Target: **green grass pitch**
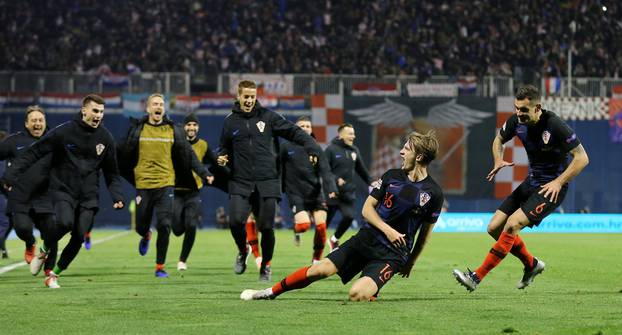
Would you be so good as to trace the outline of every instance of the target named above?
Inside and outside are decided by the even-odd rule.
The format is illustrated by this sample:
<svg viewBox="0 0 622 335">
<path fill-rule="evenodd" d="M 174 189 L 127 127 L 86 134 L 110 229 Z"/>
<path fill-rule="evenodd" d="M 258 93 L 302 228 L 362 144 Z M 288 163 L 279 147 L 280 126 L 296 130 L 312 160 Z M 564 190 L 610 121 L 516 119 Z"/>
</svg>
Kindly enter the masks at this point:
<svg viewBox="0 0 622 335">
<path fill-rule="evenodd" d="M 131 232 L 96 245 L 89 251 L 83 249 L 71 266 L 59 279 L 61 289 L 51 290 L 44 287 L 42 274 L 34 278 L 25 266 L 0 274 L 0 334 L 71 334 L 75 333 L 138 334 L 162 333 L 167 334 L 197 333 L 208 334 L 583 334 L 622 334 L 622 234 L 522 234 L 531 253 L 547 262 L 547 268 L 526 291 L 514 288 L 522 273 L 521 263 L 510 254 L 486 279 L 475 292 L 469 293 L 457 283 L 451 274 L 453 268 L 477 267 L 494 241 L 485 234 L 433 234 L 430 243 L 409 278 L 394 277 L 382 291 L 378 302 L 354 303 L 346 301 L 349 285 L 343 286 L 337 276 L 315 283 L 303 290 L 289 292 L 271 301 L 241 301 L 238 296 L 244 288 L 263 288 L 269 285 L 258 283 L 258 272 L 250 256 L 247 273 L 235 276 L 232 269 L 236 251 L 229 232 L 222 230 L 202 230 L 197 236 L 196 244 L 188 262 L 189 268 L 182 277 L 175 269 L 182 239 L 171 235 L 167 269 L 172 277 L 162 280 L 154 277 L 155 238 L 146 257 L 140 257 L 137 252 L 138 236 Z M 277 243 L 273 266 L 273 283 L 310 261 L 313 235 L 310 231 L 303 236 L 303 246 L 294 247 L 291 231 L 277 231 Z M 0 261 L 1 268 L 22 260 L 24 243 L 12 239 L 8 243 L 11 259 Z M 94 230 L 93 241 L 120 233 L 116 231 Z"/>
</svg>

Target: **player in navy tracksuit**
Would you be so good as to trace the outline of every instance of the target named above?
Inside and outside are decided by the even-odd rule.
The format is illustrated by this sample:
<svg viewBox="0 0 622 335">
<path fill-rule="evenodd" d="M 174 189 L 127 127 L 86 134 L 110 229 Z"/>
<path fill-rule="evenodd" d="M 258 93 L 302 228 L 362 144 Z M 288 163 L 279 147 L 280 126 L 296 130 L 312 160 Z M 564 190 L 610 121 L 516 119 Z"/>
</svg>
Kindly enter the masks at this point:
<svg viewBox="0 0 622 335">
<path fill-rule="evenodd" d="M 36 247 L 36 240 L 33 234 L 34 227 L 41 231 L 51 228 L 53 224 L 53 207 L 48 191 L 49 177 L 48 173 L 52 159 L 50 154 L 30 166 L 23 174 L 8 194 L 6 206 L 6 213 L 9 218 L 11 227 L 15 229 L 17 236 L 25 242 L 26 248 L 24 256 L 26 263 L 30 264 L 35 255 Z M 26 108 L 25 129 L 11 135 L 0 144 L 0 160 L 6 160 L 8 168 L 12 165 L 14 161 L 24 153 L 29 146 L 41 138 L 47 131 L 45 112 L 41 107 L 34 105 Z M 52 256 L 45 269 L 51 269 L 52 263 Z"/>
<path fill-rule="evenodd" d="M 4 182 L 8 189 L 17 184 L 19 175 L 48 154 L 53 154 L 50 176 L 50 192 L 53 202 L 55 214 L 55 226 L 52 236 L 44 236 L 45 244 L 50 240 L 56 244 L 66 233 L 71 232 L 71 239 L 64 249 L 54 270 L 48 273 L 45 283 L 49 288 L 59 288 L 57 281 L 58 274 L 67 268 L 79 251 L 86 231 L 98 209 L 98 198 L 84 196 L 89 194 L 96 195 L 99 187 L 98 173 L 101 168 L 112 197 L 114 208 L 119 209 L 124 206 L 121 182 L 116 159 L 115 144 L 110 132 L 101 125 L 104 113 L 104 99 L 96 95 L 87 95 L 83 100 L 81 112 L 76 118 L 55 128 L 31 146 L 6 170 Z M 40 254 L 31 261 L 31 272 L 37 272 L 47 257 L 47 250 L 41 249 Z"/>
<path fill-rule="evenodd" d="M 433 134 L 424 135 L 413 132 L 400 152 L 403 159 L 402 168 L 387 171 L 380 181 L 374 183 L 373 188 L 363 207 L 363 215 L 367 222 L 359 232 L 317 264 L 300 268 L 272 287 L 262 290 L 244 290 L 240 297 L 244 300 L 271 299 L 287 291 L 303 288 L 315 281 L 337 274 L 345 285 L 358 274 L 363 273 L 350 289 L 349 296 L 352 301 L 370 301 L 396 272 L 407 278 L 430 236 L 433 226 L 440 214 L 444 198 L 441 188 L 427 173 L 427 166 L 435 158 L 439 145 Z"/>
<path fill-rule="evenodd" d="M 327 158 L 333 175 L 335 176 L 338 188 L 338 197 L 328 200 L 328 215 L 327 222 L 329 226 L 338 209 L 341 212 L 342 218 L 338 225 L 334 234 L 329 241 L 331 250 L 339 246 L 339 240 L 349 228 L 354 218 L 355 210 L 354 206 L 356 199 L 356 185 L 354 181 L 355 172 L 369 186 L 371 178 L 367 169 L 364 164 L 359 150 L 353 143 L 356 136 L 352 124 L 342 124 L 338 129 L 338 135 L 326 149 L 325 152 Z"/>
<path fill-rule="evenodd" d="M 322 184 L 330 198 L 336 197 L 336 189 L 334 177 L 331 173 L 325 156 L 322 154 L 317 162 L 311 161 L 303 146 L 290 142 L 281 142 L 280 160 L 282 165 L 283 187 L 294 215 L 294 230 L 298 246 L 300 234 L 308 230 L 312 220 L 315 224 L 315 228 L 312 262 L 320 261 L 326 241 L 326 227 L 327 209 L 322 190 Z M 312 134 L 311 119 L 306 116 L 302 116 L 295 122 L 298 126 L 310 135 Z"/>
<path fill-rule="evenodd" d="M 257 88 L 253 81 L 242 81 L 238 86 L 238 97 L 233 110 L 225 119 L 220 139 L 220 150 L 218 156 L 218 165 L 230 167 L 231 175 L 228 186 L 230 197 L 231 232 L 239 251 L 236 258 L 234 270 L 236 274 L 242 274 L 246 269 L 246 259 L 248 255 L 245 224 L 251 210 L 257 220 L 257 227 L 262 236 L 261 245 L 263 256 L 260 272 L 260 280 L 270 281 L 271 275 L 271 261 L 275 243 L 273 226 L 274 222 L 276 205 L 281 196 L 281 179 L 278 158 L 278 136 L 304 146 L 309 155 L 317 157 L 321 149 L 312 138 L 297 126 L 280 115 L 261 106 L 257 101 Z"/>
<path fill-rule="evenodd" d="M 488 226 L 488 232 L 497 241 L 489 251 L 482 265 L 474 271 L 463 272 L 457 269 L 452 272 L 457 280 L 470 291 L 475 290 L 480 281 L 510 253 L 520 259 L 524 266 L 524 273 L 516 288 L 524 289 L 545 269 L 545 263 L 534 257 L 528 252 L 524 242 L 518 234 L 522 228 L 536 226 L 560 205 L 566 194 L 569 181 L 580 173 L 589 161 L 587 154 L 573 130 L 554 113 L 542 109 L 540 103 L 540 93 L 535 87 L 528 85 L 518 89 L 515 98 L 515 113 L 504 124 L 493 142 L 492 149 L 494 161 L 494 167 L 487 178 L 491 182 L 500 169 L 514 164 L 503 160 L 503 144 L 515 137 L 519 138 L 526 150 L 529 162 L 529 175 L 501 205 L 495 213 Z M 568 165 L 568 154 L 574 157 Z"/>
</svg>

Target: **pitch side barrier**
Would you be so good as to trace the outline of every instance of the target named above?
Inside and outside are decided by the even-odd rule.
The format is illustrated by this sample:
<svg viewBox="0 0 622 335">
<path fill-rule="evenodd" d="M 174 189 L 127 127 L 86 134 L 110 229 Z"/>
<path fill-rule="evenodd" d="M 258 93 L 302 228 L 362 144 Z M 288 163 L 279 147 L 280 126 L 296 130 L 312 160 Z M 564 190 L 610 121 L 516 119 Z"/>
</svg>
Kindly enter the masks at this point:
<svg viewBox="0 0 622 335">
<path fill-rule="evenodd" d="M 622 233 L 622 214 L 552 214 L 546 218 L 536 229 L 525 228 L 522 232 L 528 232 L 541 233 L 545 232 L 558 233 Z M 486 232 L 487 226 L 493 214 L 491 213 L 442 213 L 434 227 L 434 232 Z"/>
</svg>

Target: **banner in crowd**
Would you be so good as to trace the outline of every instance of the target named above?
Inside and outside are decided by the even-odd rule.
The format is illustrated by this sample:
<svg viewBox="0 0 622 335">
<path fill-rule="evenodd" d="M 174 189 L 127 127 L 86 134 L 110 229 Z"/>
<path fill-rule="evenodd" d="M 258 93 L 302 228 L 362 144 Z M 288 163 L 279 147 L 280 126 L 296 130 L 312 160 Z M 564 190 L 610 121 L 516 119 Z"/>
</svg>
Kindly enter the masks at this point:
<svg viewBox="0 0 622 335">
<path fill-rule="evenodd" d="M 229 82 L 229 93 L 235 96 L 237 95 L 237 91 L 238 83 L 243 80 L 250 80 L 255 82 L 258 86 L 258 95 L 290 96 L 294 94 L 294 75 L 266 74 L 250 74 L 244 73 L 242 74 L 228 74 Z"/>
<path fill-rule="evenodd" d="M 492 187 L 480 182 L 489 167 L 481 164 L 484 159 L 489 159 L 489 150 L 474 150 L 481 147 L 483 143 L 490 143 L 494 135 L 495 113 L 494 99 L 467 97 L 462 97 L 451 99 L 446 98 L 368 97 L 343 97 L 343 106 L 328 106 L 330 101 L 336 100 L 327 94 L 326 99 L 325 117 L 336 135 L 336 127 L 343 121 L 353 123 L 356 133 L 366 135 L 357 137 L 355 143 L 360 148 L 363 158 L 367 163 L 373 178 L 378 178 L 388 169 L 400 167 L 402 162 L 399 152 L 403 145 L 406 135 L 413 130 L 423 133 L 434 130 L 439 141 L 440 147 L 436 160 L 430 165 L 430 171 L 433 176 L 442 186 L 445 193 L 455 195 L 492 196 Z M 314 132 L 316 127 L 316 108 L 314 104 L 313 114 Z M 343 117 L 338 117 L 339 107 L 343 109 Z M 327 134 L 327 142 L 332 141 L 332 136 Z M 470 187 L 468 183 L 478 181 Z"/>
<path fill-rule="evenodd" d="M 544 79 L 546 96 L 553 95 L 555 95 L 561 92 L 561 85 L 562 81 L 561 78 L 557 77 L 548 77 Z"/>
<path fill-rule="evenodd" d="M 36 104 L 36 97 L 34 93 L 7 92 L 2 92 L 0 95 L 0 107 L 4 108 L 9 107 L 26 107 L 30 105 Z"/>
<path fill-rule="evenodd" d="M 615 85 L 612 89 L 612 96 L 609 102 L 609 113 L 610 135 L 611 141 L 615 143 L 622 143 L 622 86 Z"/>
<path fill-rule="evenodd" d="M 477 87 L 478 85 L 477 81 L 477 77 L 473 76 L 465 76 L 467 77 L 462 77 L 458 80 L 457 85 L 458 83 L 458 91 L 459 95 L 475 95 L 477 91 Z"/>
<path fill-rule="evenodd" d="M 521 232 L 529 233 L 531 232 L 538 233 L 550 232 L 561 233 L 622 233 L 622 214 L 559 214 L 555 213 L 546 217 L 537 229 L 525 229 Z M 485 233 L 489 222 L 493 215 L 492 213 L 442 213 L 434 227 L 434 232 L 470 232 Z"/>
<path fill-rule="evenodd" d="M 109 73 L 110 74 L 102 75 L 101 77 L 103 86 L 107 88 L 122 88 L 128 86 L 130 82 L 129 77 L 130 76 L 125 75 Z"/>
<path fill-rule="evenodd" d="M 354 83 L 352 87 L 351 94 L 354 96 L 400 96 L 401 94 L 398 88 L 396 83 L 369 83 Z"/>
<path fill-rule="evenodd" d="M 565 120 L 605 120 L 609 119 L 609 110 L 608 106 L 609 102 L 609 98 L 593 97 L 543 97 L 542 102 L 542 108 L 555 112 L 558 115 Z"/>
<path fill-rule="evenodd" d="M 47 93 L 45 92 L 40 95 L 38 103 L 44 108 L 51 109 L 73 109 L 77 110 L 82 107 L 82 101 L 86 94 Z M 122 107 L 122 99 L 120 94 L 116 93 L 103 93 L 99 94 L 105 101 L 105 109 L 117 109 Z"/>
<path fill-rule="evenodd" d="M 419 84 L 409 83 L 407 86 L 408 95 L 411 97 L 454 97 L 458 96 L 458 86 L 455 84 L 429 84 L 431 83 Z"/>
</svg>

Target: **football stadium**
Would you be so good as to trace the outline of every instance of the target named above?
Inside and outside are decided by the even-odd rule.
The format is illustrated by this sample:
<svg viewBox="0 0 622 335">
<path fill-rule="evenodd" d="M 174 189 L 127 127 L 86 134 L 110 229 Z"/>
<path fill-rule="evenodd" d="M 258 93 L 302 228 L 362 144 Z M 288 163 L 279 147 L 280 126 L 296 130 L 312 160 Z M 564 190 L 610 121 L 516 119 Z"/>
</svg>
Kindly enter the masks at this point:
<svg viewBox="0 0 622 335">
<path fill-rule="evenodd" d="M 622 6 L 618 1 L 590 0 L 535 1 L 385 0 L 355 1 L 244 0 L 98 1 L 88 0 L 0 1 L 0 334 L 101 334 L 350 334 L 373 333 L 424 334 L 622 334 L 622 77 Z"/>
</svg>

